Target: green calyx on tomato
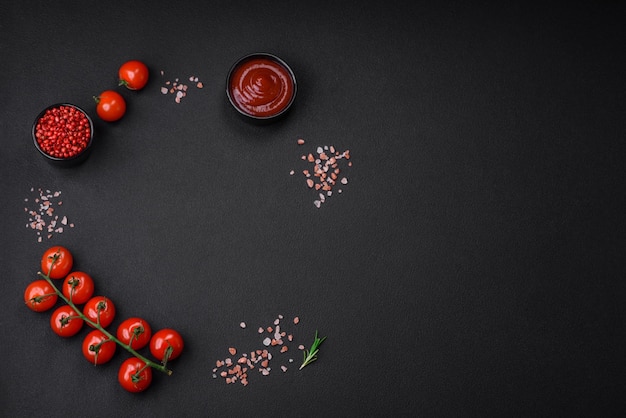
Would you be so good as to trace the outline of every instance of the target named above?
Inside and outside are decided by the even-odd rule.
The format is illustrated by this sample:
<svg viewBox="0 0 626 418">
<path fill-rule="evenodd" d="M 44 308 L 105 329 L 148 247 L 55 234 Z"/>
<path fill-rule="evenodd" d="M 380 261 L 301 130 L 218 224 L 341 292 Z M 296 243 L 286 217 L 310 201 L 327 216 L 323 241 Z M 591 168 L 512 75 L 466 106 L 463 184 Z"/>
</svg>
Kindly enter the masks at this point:
<svg viewBox="0 0 626 418">
<path fill-rule="evenodd" d="M 60 279 L 65 277 L 71 270 L 73 263 L 73 257 L 67 248 L 60 246 L 52 247 L 45 251 L 41 259 L 41 272 L 51 279 Z"/>
<path fill-rule="evenodd" d="M 63 305 L 55 310 L 50 319 L 50 324 L 53 331 L 58 335 L 62 337 L 70 337 L 76 335 L 82 328 L 84 321 L 74 308 L 68 305 Z"/>
<path fill-rule="evenodd" d="M 40 279 L 29 284 L 24 294 L 24 300 L 27 306 L 32 310 L 36 312 L 43 312 L 53 308 L 59 298 L 54 289 L 46 280 Z"/>
<path fill-rule="evenodd" d="M 118 70 L 119 84 L 120 86 L 124 86 L 131 90 L 139 90 L 145 87 L 149 78 L 149 71 L 147 67 L 143 62 L 136 60 L 132 60 L 124 63 Z"/>
<path fill-rule="evenodd" d="M 184 347 L 184 341 L 179 333 L 175 330 L 166 328 L 158 331 L 154 334 L 150 341 L 150 350 L 153 356 L 164 364 L 166 366 L 167 362 L 176 358 L 181 354 Z"/>
<path fill-rule="evenodd" d="M 115 91 L 111 90 L 107 90 L 102 92 L 99 96 L 93 96 L 96 103 L 96 112 L 101 119 L 108 122 L 113 122 L 122 118 L 126 112 L 126 103 L 122 95 Z"/>
<path fill-rule="evenodd" d="M 83 309 L 83 314 L 91 321 L 87 323 L 93 328 L 96 328 L 91 324 L 99 325 L 103 328 L 107 327 L 114 321 L 116 310 L 114 303 L 109 299 L 104 296 L 96 296 L 88 300 Z"/>
<path fill-rule="evenodd" d="M 133 317 L 127 319 L 120 324 L 117 330 L 117 337 L 121 342 L 130 346 L 134 349 L 140 349 L 146 346 L 150 341 L 152 334 L 151 328 L 147 321 L 140 318 Z"/>
<path fill-rule="evenodd" d="M 121 386 L 126 390 L 134 393 L 141 392 L 148 388 L 152 381 L 152 370 L 145 362 L 140 359 L 135 357 L 136 358 L 130 358 L 124 361 L 121 366 L 118 373 L 118 380 Z"/>
<path fill-rule="evenodd" d="M 76 304 L 84 304 L 93 296 L 94 290 L 94 282 L 89 274 L 78 271 L 69 274 L 65 279 L 62 287 L 62 291 L 65 297 L 69 299 Z"/>
<path fill-rule="evenodd" d="M 83 341 L 82 348 L 83 356 L 91 363 L 95 365 L 106 363 L 111 360 L 115 353 L 117 344 L 101 331 L 96 329 L 88 334 Z"/>
</svg>

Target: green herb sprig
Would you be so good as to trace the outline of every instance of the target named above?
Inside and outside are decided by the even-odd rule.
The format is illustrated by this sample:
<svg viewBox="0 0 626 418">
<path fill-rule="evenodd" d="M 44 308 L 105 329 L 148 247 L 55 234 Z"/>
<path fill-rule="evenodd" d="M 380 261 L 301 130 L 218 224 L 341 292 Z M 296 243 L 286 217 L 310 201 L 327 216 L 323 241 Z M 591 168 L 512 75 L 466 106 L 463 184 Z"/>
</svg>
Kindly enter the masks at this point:
<svg viewBox="0 0 626 418">
<path fill-rule="evenodd" d="M 304 350 L 304 359 L 302 364 L 299 369 L 300 370 L 317 359 L 317 355 L 319 351 L 319 348 L 326 338 L 327 337 L 318 338 L 318 331 L 316 330 L 314 341 L 309 350 Z"/>
</svg>

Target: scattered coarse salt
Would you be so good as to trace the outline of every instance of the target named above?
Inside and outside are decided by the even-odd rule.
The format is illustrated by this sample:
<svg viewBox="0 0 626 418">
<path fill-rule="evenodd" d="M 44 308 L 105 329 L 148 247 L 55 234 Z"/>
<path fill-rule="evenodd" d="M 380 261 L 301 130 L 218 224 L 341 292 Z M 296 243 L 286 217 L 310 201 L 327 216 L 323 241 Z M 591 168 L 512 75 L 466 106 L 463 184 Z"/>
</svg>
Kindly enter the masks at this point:
<svg viewBox="0 0 626 418">
<path fill-rule="evenodd" d="M 271 336 L 262 337 L 261 343 L 263 348 L 257 348 L 237 355 L 239 350 L 233 346 L 227 348 L 229 357 L 222 360 L 216 360 L 212 371 L 212 375 L 214 379 L 221 377 L 226 384 L 233 384 L 239 381 L 243 386 L 247 386 L 250 382 L 249 375 L 254 369 L 258 370 L 258 375 L 265 376 L 270 376 L 272 369 L 272 362 L 279 361 L 278 358 L 289 352 L 289 344 L 294 338 L 292 333 L 288 333 L 285 326 L 280 324 L 284 317 L 282 314 L 274 318 L 271 326 L 258 326 L 258 334 L 263 334 L 267 331 Z M 293 363 L 293 358 L 283 358 L 280 368 L 284 374 L 287 370 L 286 362 Z M 295 316 L 293 320 L 294 325 L 299 322 L 299 317 Z M 241 321 L 240 326 L 245 323 Z"/>
<path fill-rule="evenodd" d="M 347 177 L 339 175 L 342 173 L 342 164 L 351 167 L 352 163 L 350 160 L 350 151 L 346 150 L 342 152 L 337 151 L 334 145 L 326 145 L 316 147 L 315 153 L 301 154 L 301 159 L 313 164 L 312 169 L 303 169 L 302 171 L 308 188 L 318 191 L 318 197 L 312 203 L 319 209 L 327 200 L 326 198 L 332 196 L 333 189 L 339 184 L 347 185 L 348 181 Z M 301 138 L 296 141 L 301 145 L 304 144 L 304 139 Z"/>
<path fill-rule="evenodd" d="M 176 78 L 173 82 L 169 80 L 164 81 L 164 85 L 160 89 L 161 93 L 165 95 L 169 93 L 170 94 L 176 94 L 174 99 L 176 103 L 181 103 L 182 99 L 187 96 L 189 85 L 183 83 L 179 81 L 179 78 Z M 203 83 L 199 80 L 197 76 L 191 76 L 187 79 L 192 83 L 195 83 L 196 88 L 201 89 L 203 88 Z M 164 75 L 164 71 L 160 71 L 162 78 Z"/>
<path fill-rule="evenodd" d="M 24 207 L 24 211 L 29 217 L 26 227 L 36 231 L 37 238 L 37 242 L 43 242 L 43 237 L 42 232 L 46 231 L 48 233 L 44 236 L 48 239 L 52 239 L 55 234 L 60 234 L 64 232 L 65 228 L 57 225 L 59 224 L 64 226 L 68 225 L 68 220 L 67 216 L 61 216 L 56 213 L 53 205 L 61 206 L 62 201 L 55 202 L 61 195 L 61 191 L 52 192 L 49 190 L 30 188 L 31 193 L 37 193 L 37 196 L 33 200 L 35 208 Z M 70 228 L 74 228 L 74 223 L 69 223 Z M 29 202 L 29 198 L 25 198 L 23 202 Z"/>
</svg>

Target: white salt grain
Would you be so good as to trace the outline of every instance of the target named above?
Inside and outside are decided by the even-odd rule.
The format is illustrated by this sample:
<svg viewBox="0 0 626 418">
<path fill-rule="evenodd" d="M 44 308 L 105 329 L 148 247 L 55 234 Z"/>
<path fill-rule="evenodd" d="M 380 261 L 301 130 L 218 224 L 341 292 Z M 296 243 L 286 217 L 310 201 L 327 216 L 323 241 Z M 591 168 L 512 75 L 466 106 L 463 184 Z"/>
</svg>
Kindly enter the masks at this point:
<svg viewBox="0 0 626 418">
<path fill-rule="evenodd" d="M 241 328 L 246 328 L 246 324 L 245 322 L 241 322 L 240 325 Z"/>
</svg>

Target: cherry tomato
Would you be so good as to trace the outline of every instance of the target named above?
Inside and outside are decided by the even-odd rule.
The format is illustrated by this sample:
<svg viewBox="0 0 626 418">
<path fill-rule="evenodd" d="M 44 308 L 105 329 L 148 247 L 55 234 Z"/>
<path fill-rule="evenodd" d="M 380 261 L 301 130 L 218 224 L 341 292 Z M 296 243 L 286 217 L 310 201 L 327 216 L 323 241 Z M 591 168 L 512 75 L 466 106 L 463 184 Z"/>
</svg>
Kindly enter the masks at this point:
<svg viewBox="0 0 626 418">
<path fill-rule="evenodd" d="M 41 270 L 43 274 L 49 274 L 49 277 L 53 279 L 60 279 L 66 277 L 73 265 L 73 256 L 67 248 L 60 246 L 52 247 L 45 251 L 41 260 Z"/>
<path fill-rule="evenodd" d="M 68 305 L 63 305 L 56 309 L 51 316 L 50 323 L 51 327 L 56 334 L 62 337 L 71 337 L 78 333 L 82 328 L 84 322 L 76 312 Z"/>
<path fill-rule="evenodd" d="M 46 280 L 40 279 L 29 284 L 26 289 L 24 295 L 24 300 L 27 306 L 32 310 L 36 312 L 43 312 L 53 308 L 59 298 L 53 288 Z"/>
<path fill-rule="evenodd" d="M 113 122 L 122 118 L 126 111 L 126 103 L 123 97 L 115 91 L 111 90 L 106 90 L 100 94 L 100 96 L 94 98 L 97 104 L 96 109 L 98 116 L 103 120 L 109 122 Z"/>
<path fill-rule="evenodd" d="M 177 358 L 181 353 L 184 347 L 184 342 L 180 334 L 176 331 L 172 329 L 161 329 L 154 334 L 150 342 L 150 351 L 154 357 L 165 364 L 168 361 Z"/>
<path fill-rule="evenodd" d="M 92 277 L 86 273 L 78 271 L 71 273 L 66 277 L 62 286 L 62 292 L 65 297 L 69 299 L 75 304 L 83 304 L 89 300 L 93 296 L 94 290 L 94 283 Z"/>
<path fill-rule="evenodd" d="M 124 361 L 121 366 L 118 373 L 118 380 L 123 388 L 130 392 L 140 392 L 148 388 L 152 380 L 152 369 L 141 360 L 135 357 L 133 357 Z"/>
<path fill-rule="evenodd" d="M 133 317 L 123 321 L 119 326 L 117 330 L 117 338 L 123 343 L 130 346 L 136 350 L 143 348 L 149 343 L 152 335 L 152 331 L 150 326 L 144 319 Z"/>
<path fill-rule="evenodd" d="M 125 63 L 120 67 L 118 72 L 119 78 L 119 85 L 123 85 L 131 90 L 140 90 L 147 84 L 149 77 L 149 71 L 147 67 L 143 62 L 136 60 L 132 60 Z"/>
<path fill-rule="evenodd" d="M 108 327 L 113 322 L 116 311 L 114 303 L 109 299 L 103 296 L 95 296 L 86 303 L 83 309 L 83 314 L 90 320 L 95 323 L 99 323 L 104 328 Z M 89 327 L 94 327 L 88 323 Z"/>
<path fill-rule="evenodd" d="M 103 333 L 99 330 L 93 330 L 84 338 L 82 346 L 82 352 L 85 358 L 91 363 L 95 365 L 106 363 L 112 359 L 116 351 L 117 344 L 111 340 Z"/>
</svg>

